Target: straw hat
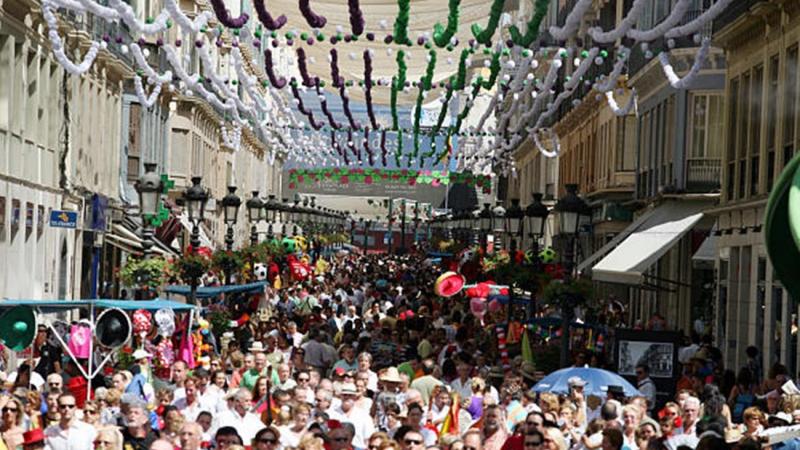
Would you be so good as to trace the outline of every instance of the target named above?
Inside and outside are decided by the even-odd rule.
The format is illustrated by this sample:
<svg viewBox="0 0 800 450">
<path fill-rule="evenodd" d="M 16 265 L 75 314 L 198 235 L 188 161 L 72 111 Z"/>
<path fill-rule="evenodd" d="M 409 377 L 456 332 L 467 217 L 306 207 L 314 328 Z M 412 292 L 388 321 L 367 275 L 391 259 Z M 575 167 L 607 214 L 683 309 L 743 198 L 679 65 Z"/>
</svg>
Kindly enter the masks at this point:
<svg viewBox="0 0 800 450">
<path fill-rule="evenodd" d="M 397 368 L 395 367 L 388 367 L 379 378 L 380 381 L 389 382 L 400 383 L 403 381 L 401 377 Z"/>
</svg>

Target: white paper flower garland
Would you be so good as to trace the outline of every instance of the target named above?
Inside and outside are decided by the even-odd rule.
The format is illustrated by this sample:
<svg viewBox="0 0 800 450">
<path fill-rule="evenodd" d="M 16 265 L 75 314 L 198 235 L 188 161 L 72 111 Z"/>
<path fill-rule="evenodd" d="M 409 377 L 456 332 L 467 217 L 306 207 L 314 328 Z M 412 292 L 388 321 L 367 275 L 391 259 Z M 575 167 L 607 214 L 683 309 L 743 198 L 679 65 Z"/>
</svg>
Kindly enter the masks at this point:
<svg viewBox="0 0 800 450">
<path fill-rule="evenodd" d="M 659 61 L 662 67 L 663 71 L 671 86 L 675 89 L 686 89 L 696 77 L 706 60 L 710 49 L 711 38 L 704 38 L 700 48 L 695 56 L 694 62 L 688 73 L 682 79 L 677 75 L 673 67 L 669 61 L 669 56 L 668 52 L 659 53 Z"/>
<path fill-rule="evenodd" d="M 42 0 L 42 7 L 43 16 L 48 26 L 48 35 L 52 48 L 54 56 L 66 71 L 72 75 L 80 76 L 90 69 L 101 47 L 105 47 L 105 43 L 92 42 L 89 48 L 85 54 L 82 61 L 78 64 L 73 63 L 66 54 L 62 40 L 58 33 L 58 23 L 53 11 L 54 6 L 50 0 Z"/>
</svg>

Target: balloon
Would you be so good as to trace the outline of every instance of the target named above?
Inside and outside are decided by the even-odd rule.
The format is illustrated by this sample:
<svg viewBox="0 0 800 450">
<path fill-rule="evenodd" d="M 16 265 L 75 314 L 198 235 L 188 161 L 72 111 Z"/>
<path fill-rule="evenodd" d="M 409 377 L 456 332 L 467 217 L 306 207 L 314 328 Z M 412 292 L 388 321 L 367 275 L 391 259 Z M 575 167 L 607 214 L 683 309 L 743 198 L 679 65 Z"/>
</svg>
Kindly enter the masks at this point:
<svg viewBox="0 0 800 450">
<path fill-rule="evenodd" d="M 495 299 L 488 303 L 488 310 L 493 313 L 494 313 L 500 310 L 502 306 L 498 300 L 496 299 Z"/>
<path fill-rule="evenodd" d="M 477 298 L 471 298 L 470 303 L 470 309 L 472 313 L 476 316 L 480 318 L 485 314 L 486 310 L 486 303 L 484 299 L 475 297 Z"/>
</svg>

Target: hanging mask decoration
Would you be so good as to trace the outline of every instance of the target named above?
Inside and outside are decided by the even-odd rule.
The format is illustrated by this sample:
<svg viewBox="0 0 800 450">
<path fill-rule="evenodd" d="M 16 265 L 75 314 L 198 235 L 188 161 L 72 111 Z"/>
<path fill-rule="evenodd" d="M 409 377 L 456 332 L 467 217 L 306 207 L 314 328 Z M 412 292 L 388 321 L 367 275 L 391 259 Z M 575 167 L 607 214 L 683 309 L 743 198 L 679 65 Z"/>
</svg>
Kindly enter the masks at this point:
<svg viewBox="0 0 800 450">
<path fill-rule="evenodd" d="M 138 309 L 133 314 L 133 325 L 134 333 L 141 337 L 144 342 L 144 339 L 150 331 L 152 326 L 152 315 L 150 312 L 143 309 Z"/>
<path fill-rule="evenodd" d="M 158 334 L 163 337 L 168 337 L 172 336 L 175 332 L 175 316 L 173 310 L 164 308 L 159 310 L 155 314 L 155 322 L 158 330 Z"/>
<path fill-rule="evenodd" d="M 254 266 L 253 272 L 255 279 L 259 281 L 263 281 L 267 280 L 268 274 L 268 268 L 266 264 L 260 263 L 256 263 Z"/>
<path fill-rule="evenodd" d="M 281 244 L 286 252 L 286 253 L 291 254 L 295 253 L 296 249 L 296 243 L 294 239 L 292 238 L 287 237 L 282 240 Z"/>
</svg>

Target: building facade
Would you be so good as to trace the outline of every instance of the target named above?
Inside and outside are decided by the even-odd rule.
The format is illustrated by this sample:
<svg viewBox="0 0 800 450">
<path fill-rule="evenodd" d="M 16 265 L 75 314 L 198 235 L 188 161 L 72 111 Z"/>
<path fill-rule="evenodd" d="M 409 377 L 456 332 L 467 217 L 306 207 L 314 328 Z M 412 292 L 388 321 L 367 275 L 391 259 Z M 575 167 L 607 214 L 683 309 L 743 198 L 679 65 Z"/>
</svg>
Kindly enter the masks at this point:
<svg viewBox="0 0 800 450">
<path fill-rule="evenodd" d="M 726 97 L 723 132 L 721 205 L 715 211 L 719 233 L 715 265 L 717 276 L 714 331 L 729 367 L 739 367 L 744 363 L 746 346 L 753 345 L 762 350 L 764 368 L 780 361 L 796 374 L 798 357 L 796 326 L 798 314 L 796 299 L 792 299 L 776 279 L 765 249 L 762 229 L 767 197 L 778 175 L 800 148 L 800 132 L 798 128 L 800 21 L 800 6 L 795 2 L 749 0 L 735 3 L 715 24 L 715 43 L 725 49 L 728 65 L 726 75 Z"/>
</svg>

